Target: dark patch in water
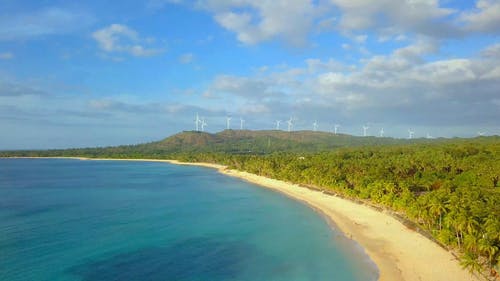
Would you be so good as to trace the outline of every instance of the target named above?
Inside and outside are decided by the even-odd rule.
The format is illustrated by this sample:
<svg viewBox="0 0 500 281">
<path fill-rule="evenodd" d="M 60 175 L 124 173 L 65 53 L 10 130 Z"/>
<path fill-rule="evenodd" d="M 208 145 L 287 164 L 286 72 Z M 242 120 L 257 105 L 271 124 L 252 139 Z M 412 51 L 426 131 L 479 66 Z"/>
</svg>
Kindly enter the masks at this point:
<svg viewBox="0 0 500 281">
<path fill-rule="evenodd" d="M 17 217 L 26 217 L 39 215 L 44 213 L 51 212 L 61 211 L 65 206 L 63 205 L 55 205 L 53 206 L 37 207 L 25 208 L 15 213 L 16 218 Z"/>
<path fill-rule="evenodd" d="M 0 202 L 0 209 L 9 212 L 11 217 L 21 218 L 41 215 L 50 212 L 60 212 L 64 209 L 70 207 L 70 205 L 64 204 L 56 204 L 40 206 L 33 206 L 32 202 L 27 202 L 23 200 L 16 201 L 15 200 L 8 202 Z"/>
<path fill-rule="evenodd" d="M 179 242 L 168 247 L 158 247 L 144 248 L 136 251 L 116 255 L 105 260 L 83 264 L 69 269 L 70 273 L 80 276 L 84 281 L 125 280 L 129 281 L 142 280 L 235 280 L 248 258 L 256 253 L 256 249 L 248 244 L 220 241 L 202 238 L 194 238 Z"/>
</svg>

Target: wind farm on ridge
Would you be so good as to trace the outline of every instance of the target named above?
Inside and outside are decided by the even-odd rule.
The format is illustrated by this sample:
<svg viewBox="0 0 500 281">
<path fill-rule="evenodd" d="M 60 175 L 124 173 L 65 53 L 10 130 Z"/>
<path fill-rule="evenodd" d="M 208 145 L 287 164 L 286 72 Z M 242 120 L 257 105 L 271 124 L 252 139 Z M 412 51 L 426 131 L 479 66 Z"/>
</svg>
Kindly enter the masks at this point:
<svg viewBox="0 0 500 281">
<path fill-rule="evenodd" d="M 340 128 L 342 127 L 340 124 L 334 123 L 325 130 L 320 130 L 320 125 L 318 121 L 314 120 L 310 125 L 310 130 L 314 132 L 322 131 L 323 132 L 333 133 L 334 135 L 341 134 Z M 387 137 L 386 132 L 382 126 L 380 128 L 377 135 L 369 133 L 370 125 L 367 124 L 360 126 L 360 136 L 366 137 L 373 136 L 382 138 Z M 204 117 L 200 117 L 198 113 L 196 113 L 194 121 L 195 124 L 194 131 L 205 132 L 205 128 L 208 127 L 208 123 Z M 288 118 L 290 119 L 285 120 L 286 124 L 286 131 L 290 132 L 294 131 L 294 122 L 298 120 L 293 117 Z M 232 116 L 228 115 L 225 119 L 225 130 L 235 130 L 231 125 Z M 407 137 L 404 138 L 411 140 L 415 138 L 415 131 L 411 128 L 407 130 Z M 242 130 L 246 129 L 245 124 L 246 120 L 241 117 L 239 119 L 240 123 L 237 129 Z M 282 130 L 281 128 L 282 120 L 274 120 L 274 130 Z M 428 132 L 424 135 L 419 138 L 431 139 L 437 138 Z M 487 134 L 482 131 L 478 131 L 476 135 L 479 136 L 484 136 Z M 306 125 L 303 130 L 309 130 Z M 346 131 L 344 134 L 348 134 Z M 351 135 L 357 135 L 355 133 Z"/>
</svg>

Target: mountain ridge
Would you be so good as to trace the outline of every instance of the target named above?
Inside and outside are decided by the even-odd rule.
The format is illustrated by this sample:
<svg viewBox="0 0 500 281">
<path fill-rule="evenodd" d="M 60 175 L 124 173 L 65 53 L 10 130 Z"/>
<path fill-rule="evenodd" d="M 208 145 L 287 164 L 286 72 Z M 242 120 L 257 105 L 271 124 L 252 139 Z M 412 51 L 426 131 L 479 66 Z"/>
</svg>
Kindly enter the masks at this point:
<svg viewBox="0 0 500 281">
<path fill-rule="evenodd" d="M 258 155 L 278 152 L 311 153 L 326 151 L 342 148 L 370 146 L 412 145 L 417 144 L 431 145 L 436 144 L 470 141 L 475 142 L 498 142 L 500 137 L 496 136 L 469 138 L 456 138 L 450 139 L 446 138 L 430 139 L 423 138 L 407 139 L 399 139 L 388 137 L 381 137 L 369 136 L 365 137 L 342 134 L 336 134 L 328 132 L 304 131 L 258 130 L 226 130 L 215 133 L 196 131 L 183 131 L 160 140 L 147 143 L 104 147 L 39 150 L 0 151 L 0 156 L 28 156 L 32 155 L 47 156 L 63 156 L 84 155 L 95 156 L 104 155 L 116 157 L 135 157 L 141 155 L 154 158 L 159 157 L 163 158 L 169 155 L 181 153 L 218 153 L 241 154 L 254 154 Z"/>
</svg>

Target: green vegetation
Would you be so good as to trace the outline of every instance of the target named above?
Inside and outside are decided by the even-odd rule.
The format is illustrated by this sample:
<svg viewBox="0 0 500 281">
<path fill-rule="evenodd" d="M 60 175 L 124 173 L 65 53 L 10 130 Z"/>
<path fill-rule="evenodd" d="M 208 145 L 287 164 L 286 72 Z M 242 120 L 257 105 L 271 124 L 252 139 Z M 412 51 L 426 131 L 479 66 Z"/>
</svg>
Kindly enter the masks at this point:
<svg viewBox="0 0 500 281">
<path fill-rule="evenodd" d="M 352 199 L 362 200 L 387 208 L 416 223 L 446 247 L 458 250 L 462 257 L 462 264 L 473 272 L 483 267 L 491 268 L 498 263 L 500 255 L 500 142 L 490 144 L 478 142 L 467 143 L 427 145 L 418 144 L 403 146 L 347 148 L 333 151 L 310 154 L 277 153 L 263 156 L 247 155 L 198 155 L 197 159 L 187 158 L 183 160 L 209 161 L 226 164 L 234 168 L 265 176 L 292 182 L 336 193 Z"/>
<path fill-rule="evenodd" d="M 86 149 L 3 152 L 0 156 L 67 156 L 175 159 L 193 162 L 199 161 L 225 164 L 232 168 L 287 181 L 337 194 L 351 199 L 391 210 L 397 217 L 411 220 L 407 225 L 423 231 L 445 247 L 452 249 L 461 256 L 461 264 L 473 272 L 494 268 L 500 263 L 500 137 L 484 137 L 472 139 L 402 140 L 387 138 L 365 138 L 314 132 L 240 131 L 225 131 L 215 135 L 195 132 L 187 132 L 176 135 L 159 142 L 141 145 Z"/>
<path fill-rule="evenodd" d="M 435 139 L 431 140 L 425 139 L 416 139 L 412 140 L 388 138 L 368 137 L 360 137 L 342 134 L 337 135 L 324 132 L 302 131 L 289 132 L 273 130 L 268 131 L 226 130 L 215 134 L 202 132 L 188 131 L 177 134 L 160 141 L 143 144 L 100 148 L 94 148 L 34 151 L 10 151 L 0 152 L 0 156 L 4 155 L 33 156 L 76 156 L 122 158 L 161 158 L 170 157 L 174 154 L 187 153 L 195 155 L 201 153 L 217 153 L 262 155 L 279 152 L 296 153 L 313 153 L 323 151 L 329 151 L 345 147 L 402 145 L 419 143 L 421 144 L 459 142 L 468 141 L 464 139 Z M 484 141 L 496 141 L 499 139 L 480 138 Z"/>
</svg>

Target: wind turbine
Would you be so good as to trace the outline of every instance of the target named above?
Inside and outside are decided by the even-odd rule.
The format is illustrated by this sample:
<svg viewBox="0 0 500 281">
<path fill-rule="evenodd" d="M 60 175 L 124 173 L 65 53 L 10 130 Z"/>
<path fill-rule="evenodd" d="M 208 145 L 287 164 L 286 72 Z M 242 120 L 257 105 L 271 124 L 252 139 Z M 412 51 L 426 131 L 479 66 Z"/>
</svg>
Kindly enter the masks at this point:
<svg viewBox="0 0 500 281">
<path fill-rule="evenodd" d="M 317 121 L 314 121 L 313 126 L 313 131 L 317 131 L 318 127 L 318 125 Z"/>
<path fill-rule="evenodd" d="M 195 121 L 195 125 L 196 131 L 199 131 L 199 124 L 201 121 L 199 117 L 198 113 L 196 113 Z"/>
<path fill-rule="evenodd" d="M 275 121 L 276 123 L 276 130 L 279 130 L 280 128 L 280 126 L 281 120 L 277 120 Z"/>
<path fill-rule="evenodd" d="M 337 124 L 335 124 L 334 127 L 334 133 L 336 136 L 339 127 L 341 126 Z"/>
<path fill-rule="evenodd" d="M 384 128 L 381 128 L 380 132 L 379 130 L 380 137 L 384 137 Z"/>
<path fill-rule="evenodd" d="M 240 117 L 240 130 L 243 130 L 243 127 L 245 120 Z"/>
<path fill-rule="evenodd" d="M 410 128 L 408 131 L 409 135 L 409 139 L 412 139 L 414 135 L 414 130 L 413 132 Z"/>
<path fill-rule="evenodd" d="M 206 126 L 208 125 L 205 120 L 205 118 L 202 118 L 201 121 L 201 131 L 204 132 L 205 126 Z"/>
<path fill-rule="evenodd" d="M 369 128 L 369 126 L 363 126 L 363 136 L 366 137 L 367 135 L 367 131 Z"/>
<path fill-rule="evenodd" d="M 291 132 L 293 124 L 293 122 L 292 124 L 293 119 L 291 116 L 290 118 L 287 122 L 288 126 L 288 132 Z"/>
<path fill-rule="evenodd" d="M 230 122 L 232 118 L 233 117 L 228 116 L 227 118 L 226 116 L 226 129 L 229 130 L 230 128 Z"/>
</svg>

